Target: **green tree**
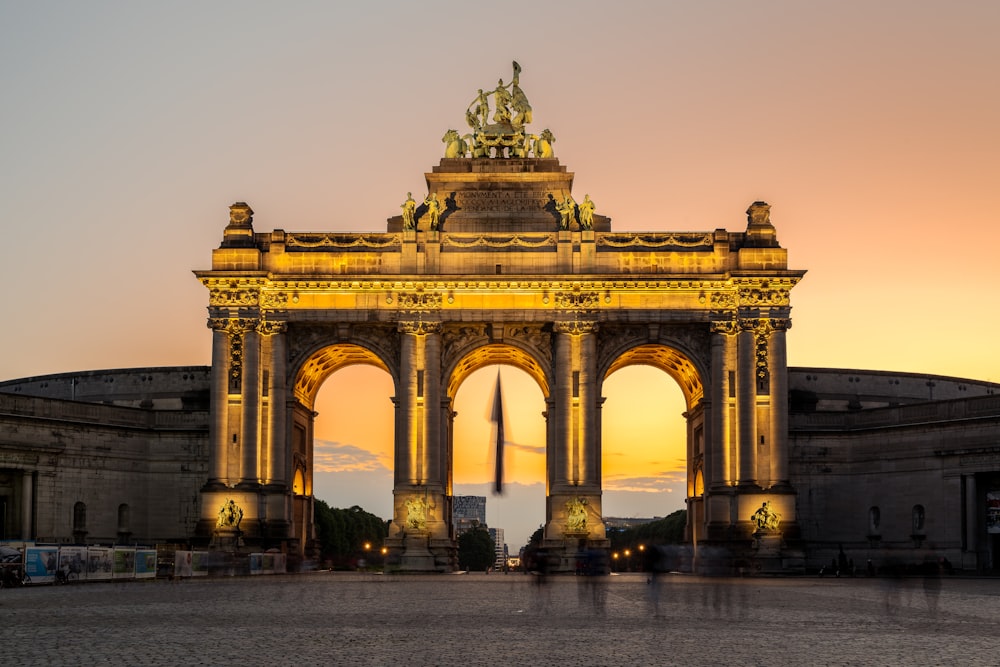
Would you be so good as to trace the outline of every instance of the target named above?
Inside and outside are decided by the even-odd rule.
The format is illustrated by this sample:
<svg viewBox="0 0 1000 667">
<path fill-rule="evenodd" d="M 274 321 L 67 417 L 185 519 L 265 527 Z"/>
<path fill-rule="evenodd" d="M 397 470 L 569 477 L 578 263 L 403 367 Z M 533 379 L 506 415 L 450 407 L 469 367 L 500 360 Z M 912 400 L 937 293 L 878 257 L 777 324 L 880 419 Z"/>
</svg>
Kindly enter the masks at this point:
<svg viewBox="0 0 1000 667">
<path fill-rule="evenodd" d="M 321 560 L 331 561 L 335 567 L 350 567 L 360 558 L 369 557 L 364 547 L 367 542 L 371 548 L 368 554 L 377 554 L 387 535 L 387 525 L 385 521 L 355 505 L 348 509 L 331 508 L 325 501 L 314 499 L 314 520 L 321 552 Z"/>
<path fill-rule="evenodd" d="M 635 552 L 639 545 L 677 544 L 684 543 L 687 514 L 687 509 L 680 509 L 665 517 L 654 521 L 618 531 L 609 531 L 608 536 L 611 541 L 611 550 L 616 551 L 622 551 L 627 548 Z"/>
<path fill-rule="evenodd" d="M 495 563 L 495 545 L 486 528 L 477 525 L 461 534 L 458 539 L 458 556 L 460 569 L 472 571 L 484 571 Z"/>
</svg>

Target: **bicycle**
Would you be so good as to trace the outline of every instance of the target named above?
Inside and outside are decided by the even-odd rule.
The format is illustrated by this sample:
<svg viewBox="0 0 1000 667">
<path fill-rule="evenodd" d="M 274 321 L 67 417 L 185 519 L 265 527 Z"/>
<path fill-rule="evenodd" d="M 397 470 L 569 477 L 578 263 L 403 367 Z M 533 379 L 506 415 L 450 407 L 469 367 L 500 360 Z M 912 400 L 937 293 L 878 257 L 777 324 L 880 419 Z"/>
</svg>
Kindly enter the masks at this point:
<svg viewBox="0 0 1000 667">
<path fill-rule="evenodd" d="M 2 566 L 2 576 L 0 576 L 0 587 L 12 588 L 26 585 L 31 583 L 31 578 L 21 564 L 10 565 L 6 564 Z"/>
</svg>

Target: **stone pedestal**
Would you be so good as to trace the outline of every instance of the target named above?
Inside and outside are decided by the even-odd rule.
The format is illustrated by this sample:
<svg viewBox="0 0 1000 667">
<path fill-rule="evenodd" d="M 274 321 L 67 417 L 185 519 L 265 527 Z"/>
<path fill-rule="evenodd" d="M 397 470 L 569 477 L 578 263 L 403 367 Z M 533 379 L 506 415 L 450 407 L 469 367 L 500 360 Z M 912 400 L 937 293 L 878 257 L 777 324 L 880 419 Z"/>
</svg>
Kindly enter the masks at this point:
<svg viewBox="0 0 1000 667">
<path fill-rule="evenodd" d="M 408 535 L 403 538 L 403 548 L 400 560 L 400 570 L 406 572 L 432 572 L 436 571 L 435 559 L 428 546 L 428 535 Z"/>
<path fill-rule="evenodd" d="M 209 547 L 211 551 L 234 553 L 238 551 L 244 547 L 243 532 L 237 528 L 233 527 L 219 527 L 214 532 Z"/>
</svg>

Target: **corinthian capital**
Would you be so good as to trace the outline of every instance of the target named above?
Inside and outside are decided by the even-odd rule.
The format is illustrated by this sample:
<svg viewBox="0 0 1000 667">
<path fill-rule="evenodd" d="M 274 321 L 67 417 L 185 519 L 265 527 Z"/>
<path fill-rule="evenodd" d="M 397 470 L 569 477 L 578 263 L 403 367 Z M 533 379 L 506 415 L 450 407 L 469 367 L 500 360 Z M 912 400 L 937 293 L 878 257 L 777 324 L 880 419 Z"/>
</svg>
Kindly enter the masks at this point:
<svg viewBox="0 0 1000 667">
<path fill-rule="evenodd" d="M 595 321 L 583 320 L 574 320 L 570 321 L 560 321 L 554 323 L 554 331 L 558 333 L 564 333 L 573 335 L 577 335 L 591 333 L 596 333 L 599 329 L 599 323 Z"/>
<path fill-rule="evenodd" d="M 397 328 L 399 332 L 417 335 L 424 335 L 432 333 L 440 333 L 443 325 L 439 322 L 429 322 L 418 320 L 416 321 L 399 321 Z"/>
<path fill-rule="evenodd" d="M 266 336 L 283 333 L 287 331 L 288 323 L 284 321 L 261 320 L 257 327 L 257 332 Z"/>
<path fill-rule="evenodd" d="M 259 320 L 255 318 L 230 318 L 210 317 L 207 322 L 207 326 L 212 330 L 223 331 L 231 335 L 240 335 L 248 331 L 254 330 L 258 326 Z"/>
<path fill-rule="evenodd" d="M 711 333 L 715 334 L 730 335 L 736 334 L 739 331 L 736 320 L 732 319 L 723 319 L 721 320 L 714 320 L 709 323 Z"/>
</svg>

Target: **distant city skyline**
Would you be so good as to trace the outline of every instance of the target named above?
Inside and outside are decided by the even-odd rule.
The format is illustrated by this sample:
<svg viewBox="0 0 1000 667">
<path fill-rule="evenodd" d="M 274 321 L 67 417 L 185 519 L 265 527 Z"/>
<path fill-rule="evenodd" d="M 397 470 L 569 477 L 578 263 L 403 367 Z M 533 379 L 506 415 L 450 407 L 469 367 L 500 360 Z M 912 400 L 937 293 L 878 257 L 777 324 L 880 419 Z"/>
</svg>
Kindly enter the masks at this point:
<svg viewBox="0 0 1000 667">
<path fill-rule="evenodd" d="M 1000 243 L 997 195 L 1000 103 L 995 68 L 1000 59 L 1000 4 L 973 1 L 647 3 L 511 2 L 498 6 L 441 1 L 420 4 L 192 3 L 7 3 L 0 10 L 0 120 L 6 130 L 0 153 L 0 200 L 5 236 L 0 258 L 9 321 L 0 331 L 1 379 L 92 369 L 210 364 L 211 336 L 205 325 L 207 294 L 190 271 L 208 268 L 235 200 L 253 206 L 256 231 L 384 231 L 409 191 L 422 196 L 425 176 L 443 155 L 442 134 L 464 127 L 464 112 L 478 90 L 509 76 L 512 59 L 524 67 L 519 80 L 534 109 L 533 129 L 552 129 L 556 157 L 575 175 L 574 194 L 589 196 L 618 231 L 743 230 L 749 203 L 766 199 L 790 268 L 809 271 L 793 292 L 788 357 L 791 366 L 879 369 L 1000 381 L 995 249 Z M 612 374 L 605 385 L 605 514 L 666 514 L 683 505 L 683 408 L 673 381 L 646 368 Z M 358 504 L 384 517 L 391 499 L 391 384 L 381 372 L 362 367 L 337 373 L 320 392 L 316 495 L 337 507 Z M 497 507 L 512 546 L 544 520 L 540 390 L 527 383 L 511 403 L 509 493 Z M 456 491 L 484 484 L 489 382 L 475 376 L 457 393 Z M 526 25 L 548 26 L 544 38 Z M 524 377 L 510 368 L 512 387 Z"/>
</svg>

